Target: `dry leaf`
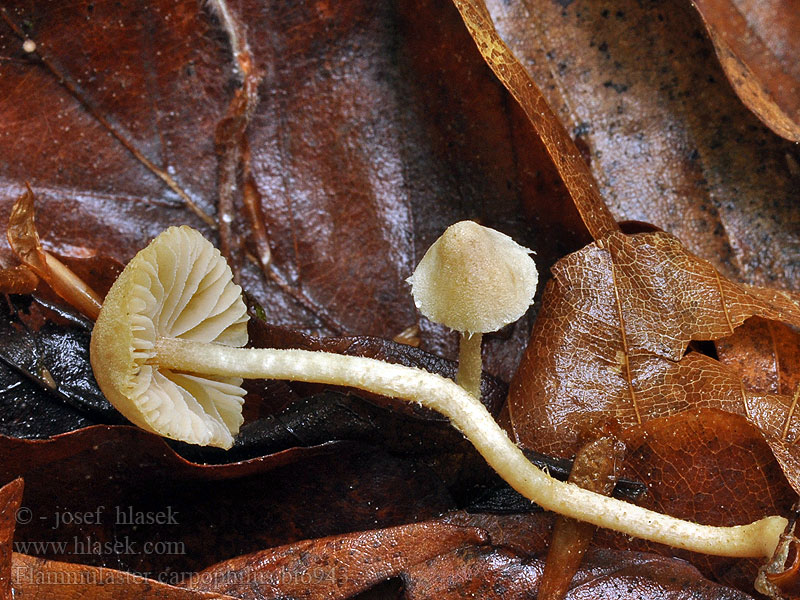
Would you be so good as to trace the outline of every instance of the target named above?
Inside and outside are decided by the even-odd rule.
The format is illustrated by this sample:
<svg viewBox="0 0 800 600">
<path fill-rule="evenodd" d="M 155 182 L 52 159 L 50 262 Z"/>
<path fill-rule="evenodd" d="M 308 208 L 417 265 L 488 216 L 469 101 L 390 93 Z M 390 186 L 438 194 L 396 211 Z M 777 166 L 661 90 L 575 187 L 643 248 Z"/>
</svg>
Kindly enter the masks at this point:
<svg viewBox="0 0 800 600">
<path fill-rule="evenodd" d="M 563 455 L 572 449 L 586 417 L 617 420 L 624 426 L 638 425 L 650 419 L 702 406 L 723 408 L 747 416 L 749 397 L 737 388 L 735 376 L 719 379 L 725 367 L 708 365 L 702 356 L 683 356 L 691 340 L 711 340 L 729 335 L 749 317 L 755 315 L 800 324 L 800 306 L 791 294 L 740 286 L 720 276 L 711 264 L 688 253 L 674 237 L 664 233 L 632 235 L 613 234 L 565 258 L 555 266 L 526 353 L 510 388 L 508 409 L 517 440 L 527 446 Z M 703 372 L 714 367 L 713 378 Z"/>
<path fill-rule="evenodd" d="M 7 231 L 7 239 L 12 249 L 21 262 L 47 283 L 62 298 L 75 308 L 91 319 L 96 319 L 103 301 L 96 292 L 59 260 L 42 248 L 35 223 L 34 195 L 28 185 L 26 190 L 17 200 L 11 210 Z"/>
</svg>

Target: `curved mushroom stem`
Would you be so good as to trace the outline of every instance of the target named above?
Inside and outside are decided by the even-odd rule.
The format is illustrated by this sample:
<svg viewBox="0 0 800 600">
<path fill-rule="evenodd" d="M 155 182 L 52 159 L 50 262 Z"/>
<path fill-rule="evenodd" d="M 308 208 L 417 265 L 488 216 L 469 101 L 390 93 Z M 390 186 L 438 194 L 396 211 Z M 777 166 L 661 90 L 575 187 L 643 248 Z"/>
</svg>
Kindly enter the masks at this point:
<svg viewBox="0 0 800 600">
<path fill-rule="evenodd" d="M 778 516 L 768 517 L 747 525 L 730 527 L 712 527 L 685 521 L 555 480 L 530 463 L 496 423 L 480 401 L 450 380 L 420 369 L 388 364 L 374 359 L 300 350 L 244 349 L 159 337 L 152 362 L 169 369 L 197 374 L 297 380 L 353 387 L 418 403 L 444 414 L 470 441 L 491 466 L 516 490 L 545 509 L 629 535 L 701 553 L 738 557 L 771 557 L 788 520 Z"/>
<path fill-rule="evenodd" d="M 460 337 L 458 370 L 456 377 L 456 382 L 468 392 L 476 398 L 481 398 L 481 383 L 482 365 L 481 346 L 483 334 L 479 333 L 470 334 L 461 332 Z"/>
</svg>

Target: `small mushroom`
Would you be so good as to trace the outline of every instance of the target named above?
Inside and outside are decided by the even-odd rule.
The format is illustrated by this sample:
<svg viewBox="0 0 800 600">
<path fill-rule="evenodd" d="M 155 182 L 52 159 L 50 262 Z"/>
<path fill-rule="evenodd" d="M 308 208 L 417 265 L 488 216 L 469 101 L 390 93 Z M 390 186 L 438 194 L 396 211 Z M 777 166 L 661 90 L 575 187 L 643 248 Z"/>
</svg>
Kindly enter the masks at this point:
<svg viewBox="0 0 800 600">
<path fill-rule="evenodd" d="M 478 399 L 452 381 L 426 371 L 369 358 L 303 350 L 241 348 L 247 342 L 246 315 L 239 288 L 232 281 L 232 274 L 217 250 L 196 231 L 184 227 L 167 229 L 127 265 L 105 299 L 92 336 L 91 361 L 98 383 L 109 400 L 133 422 L 153 432 L 190 442 L 229 447 L 241 421 L 241 377 L 295 380 L 351 387 L 424 405 L 447 416 L 493 468 L 512 487 L 544 509 L 629 535 L 693 551 L 724 556 L 771 557 L 788 520 L 774 515 L 746 525 L 731 527 L 714 527 L 688 522 L 555 480 L 532 464 L 499 426 Z"/>
<path fill-rule="evenodd" d="M 430 247 L 409 279 L 415 303 L 420 312 L 433 322 L 442 324 L 460 333 L 459 362 L 456 382 L 475 396 L 480 396 L 482 334 L 495 331 L 519 319 L 533 302 L 538 280 L 538 272 L 530 255 L 532 251 L 516 243 L 509 236 L 471 221 L 461 221 L 449 227 Z"/>
<path fill-rule="evenodd" d="M 242 422 L 243 391 L 240 377 L 197 375 L 159 367 L 155 362 L 156 344 L 162 338 L 192 340 L 197 342 L 238 347 L 247 343 L 247 311 L 241 296 L 241 288 L 233 283 L 231 270 L 218 250 L 192 228 L 169 228 L 135 256 L 120 275 L 107 295 L 93 330 L 91 345 L 91 363 L 98 383 L 111 403 L 129 420 L 140 427 L 163 436 L 196 444 L 230 448 Z"/>
</svg>

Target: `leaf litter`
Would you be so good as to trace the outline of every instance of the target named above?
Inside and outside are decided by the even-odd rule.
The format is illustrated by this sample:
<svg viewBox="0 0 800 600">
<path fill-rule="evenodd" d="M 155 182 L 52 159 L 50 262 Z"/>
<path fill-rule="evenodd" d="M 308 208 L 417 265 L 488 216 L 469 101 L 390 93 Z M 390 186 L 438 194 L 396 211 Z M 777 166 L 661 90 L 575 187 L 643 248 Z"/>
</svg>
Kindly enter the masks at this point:
<svg viewBox="0 0 800 600">
<path fill-rule="evenodd" d="M 785 470 L 794 457 L 791 448 L 794 434 L 792 405 L 784 395 L 773 393 L 742 393 L 741 377 L 739 381 L 737 397 L 737 374 L 697 353 L 689 353 L 683 358 L 689 339 L 715 339 L 729 333 L 750 314 L 761 314 L 770 318 L 791 322 L 794 317 L 793 299 L 790 294 L 749 289 L 730 289 L 739 287 L 713 271 L 711 275 L 701 269 L 700 292 L 711 294 L 718 288 L 723 299 L 722 308 L 711 306 L 694 306 L 683 297 L 684 304 L 677 303 L 685 313 L 681 317 L 702 321 L 702 326 L 692 323 L 686 328 L 678 316 L 678 332 L 659 331 L 660 324 L 654 326 L 664 315 L 650 316 L 647 310 L 636 311 L 636 301 L 653 302 L 660 307 L 658 301 L 663 299 L 648 286 L 644 286 L 645 295 L 634 299 L 628 306 L 613 293 L 615 301 L 608 305 L 608 289 L 602 297 L 600 318 L 611 316 L 606 323 L 614 321 L 615 307 L 618 320 L 625 323 L 618 328 L 621 340 L 614 340 L 615 353 L 612 359 L 604 362 L 603 366 L 611 370 L 617 377 L 604 373 L 615 385 L 611 387 L 613 400 L 620 404 L 612 406 L 615 420 L 621 413 L 623 424 L 629 424 L 632 418 L 645 426 L 654 426 L 656 422 L 670 423 L 669 419 L 681 417 L 686 418 L 686 409 L 679 410 L 674 407 L 675 401 L 666 401 L 664 408 L 650 398 L 649 411 L 641 409 L 640 399 L 645 406 L 649 395 L 637 395 L 639 381 L 648 382 L 647 376 L 661 377 L 668 383 L 670 390 L 683 390 L 683 394 L 691 399 L 685 401 L 687 406 L 698 406 L 705 410 L 722 407 L 730 415 L 743 415 L 762 432 L 768 443 L 772 436 L 778 438 L 771 443 L 776 456 L 782 450 L 785 456 L 781 464 Z M 608 240 L 611 246 L 624 252 L 630 250 L 626 245 L 627 239 L 616 233 L 617 227 L 613 219 L 609 219 L 598 193 L 586 191 L 592 189 L 592 177 L 587 175 L 579 162 L 571 162 L 576 152 L 572 149 L 558 149 L 559 139 L 562 143 L 568 140 L 562 128 L 559 133 L 556 129 L 550 140 L 550 152 L 560 168 L 568 189 L 576 200 L 582 220 L 597 240 L 594 251 Z M 534 564 L 529 571 L 518 559 L 504 554 L 501 550 L 475 550 L 466 554 L 462 551 L 444 555 L 441 561 L 450 565 L 454 574 L 465 564 L 477 565 L 477 571 L 465 571 L 473 574 L 483 572 L 484 565 L 508 565 L 509 572 L 526 573 L 535 573 L 538 568 Z M 491 33 L 487 10 L 476 3 L 459 3 L 459 8 L 471 10 L 469 22 L 477 38 Z M 404 580 L 410 593 L 424 595 L 436 589 L 433 581 L 420 576 L 416 578 L 404 574 Z M 704 390 L 689 388 L 700 376 L 707 377 L 712 373 L 715 393 L 704 395 Z M 500 77 L 514 93 L 514 86 L 525 83 L 524 69 L 515 71 L 516 75 L 508 80 Z M 452 594 L 458 594 L 474 591 L 475 579 L 471 577 L 462 584 L 456 585 Z M 721 421 L 737 428 L 739 437 L 746 437 L 739 422 L 732 422 L 727 415 Z M 697 417 L 700 427 L 714 420 L 707 415 L 712 414 L 704 412 Z M 500 61 L 494 65 L 501 74 L 503 66 L 516 68 L 513 63 Z M 515 434 L 528 435 L 533 431 L 541 432 L 533 428 L 529 431 L 515 425 Z M 672 248 L 682 265 L 686 259 L 681 248 Z M 636 290 L 641 273 L 634 273 L 630 277 L 636 284 L 629 287 Z M 671 246 L 662 239 L 655 241 L 647 239 L 654 246 Z M 542 122 L 547 128 L 558 120 L 549 117 Z M 588 270 L 596 278 L 608 278 L 608 272 L 595 273 Z M 522 577 L 519 585 L 533 584 L 533 579 Z M 698 273 L 690 273 L 690 283 L 695 285 L 699 282 L 694 280 Z M 630 401 L 626 404 L 619 399 L 625 397 L 625 392 L 629 393 Z M 523 100 L 523 108 L 527 110 L 530 117 L 536 113 L 530 111 Z M 671 273 L 662 274 L 662 280 L 669 281 Z M 611 275 L 616 276 L 615 266 L 612 259 Z M 496 569 L 488 571 L 500 578 L 500 574 Z M 651 425 L 646 420 L 658 414 Z M 732 299 L 736 300 L 731 307 L 725 303 Z M 712 428 L 715 433 L 723 428 L 720 424 L 716 429 Z M 703 319 L 699 319 L 694 311 L 702 314 Z M 542 310 L 548 305 L 545 297 Z M 515 408 L 510 403 L 509 414 Z M 607 419 L 609 415 L 603 414 L 601 419 Z M 690 429 L 689 425 L 682 425 L 686 430 Z M 498 47 L 495 39 L 493 49 Z M 416 585 L 421 580 L 425 585 Z M 591 298 L 585 301 L 591 305 Z M 627 329 L 633 323 L 633 330 Z M 636 313 L 633 318 L 629 311 Z M 659 310 L 651 308 L 651 313 Z M 721 389 L 721 399 L 717 393 Z M 640 370 L 644 375 L 638 377 Z M 555 266 L 556 272 L 561 266 Z M 583 183 L 574 184 L 575 180 Z M 723 329 L 723 322 L 727 329 Z"/>
</svg>

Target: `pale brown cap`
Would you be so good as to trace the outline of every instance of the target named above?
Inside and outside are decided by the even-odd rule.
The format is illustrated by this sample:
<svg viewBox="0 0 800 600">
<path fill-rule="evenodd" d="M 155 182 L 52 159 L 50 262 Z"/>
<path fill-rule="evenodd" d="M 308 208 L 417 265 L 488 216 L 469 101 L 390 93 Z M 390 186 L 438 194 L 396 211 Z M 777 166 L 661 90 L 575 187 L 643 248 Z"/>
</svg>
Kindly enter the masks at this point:
<svg viewBox="0 0 800 600">
<path fill-rule="evenodd" d="M 458 331 L 470 334 L 495 331 L 521 317 L 533 301 L 538 279 L 538 273 L 534 262 L 530 256 L 531 250 L 521 246 L 504 234 L 471 221 L 461 221 L 449 227 L 427 251 L 409 281 L 416 306 L 429 319 Z"/>
<path fill-rule="evenodd" d="M 240 378 L 204 376 L 170 371 L 148 362 L 154 355 L 154 346 L 158 337 L 169 337 L 240 347 L 247 343 L 247 314 L 239 286 L 233 283 L 231 270 L 217 249 L 198 232 L 188 227 L 172 227 L 161 234 L 129 262 L 107 295 L 93 331 L 91 343 L 91 362 L 98 384 L 108 399 L 124 416 L 140 427 L 163 436 L 196 444 L 230 448 L 242 422 L 243 391 Z"/>
</svg>

